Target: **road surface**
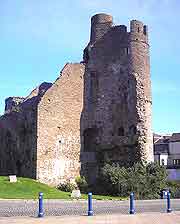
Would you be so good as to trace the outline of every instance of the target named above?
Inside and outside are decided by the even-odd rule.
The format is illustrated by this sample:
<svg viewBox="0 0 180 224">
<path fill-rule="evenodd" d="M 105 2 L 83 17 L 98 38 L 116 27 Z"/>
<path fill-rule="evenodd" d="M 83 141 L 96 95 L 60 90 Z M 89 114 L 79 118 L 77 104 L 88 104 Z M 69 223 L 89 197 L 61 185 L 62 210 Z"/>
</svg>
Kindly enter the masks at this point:
<svg viewBox="0 0 180 224">
<path fill-rule="evenodd" d="M 80 215 L 80 216 L 87 215 L 87 201 L 80 200 L 80 201 L 49 200 L 48 200 L 44 200 L 44 211 L 46 216 L 64 216 L 69 215 L 73 216 Z M 38 211 L 38 200 L 0 200 L 0 217 L 20 216 L 24 216 L 37 217 Z M 109 215 L 114 214 L 129 214 L 129 201 L 117 201 L 119 200 L 111 201 L 103 201 L 93 200 L 93 210 L 95 215 L 105 214 Z M 150 213 L 155 212 L 166 213 L 166 202 L 165 198 L 160 200 L 139 200 L 135 201 L 135 209 L 136 213 Z M 172 199 L 171 202 L 171 207 L 173 211 L 180 211 L 180 199 Z"/>
</svg>

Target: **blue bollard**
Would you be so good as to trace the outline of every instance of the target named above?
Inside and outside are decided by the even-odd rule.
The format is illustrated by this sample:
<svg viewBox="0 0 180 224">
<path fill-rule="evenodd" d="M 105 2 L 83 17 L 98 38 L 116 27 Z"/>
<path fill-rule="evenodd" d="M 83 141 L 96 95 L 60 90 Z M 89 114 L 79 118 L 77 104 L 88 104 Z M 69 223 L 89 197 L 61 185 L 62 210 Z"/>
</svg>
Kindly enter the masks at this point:
<svg viewBox="0 0 180 224">
<path fill-rule="evenodd" d="M 134 193 L 131 193 L 130 196 L 130 209 L 129 213 L 132 214 L 136 213 L 135 212 L 134 205 Z"/>
<path fill-rule="evenodd" d="M 167 213 L 171 213 L 172 211 L 170 204 L 170 192 L 167 192 Z"/>
<path fill-rule="evenodd" d="M 88 216 L 93 216 L 92 203 L 92 193 L 88 193 Z"/>
<path fill-rule="evenodd" d="M 39 210 L 38 217 L 43 217 L 44 216 L 43 207 L 43 194 L 41 191 L 39 194 Z"/>
</svg>

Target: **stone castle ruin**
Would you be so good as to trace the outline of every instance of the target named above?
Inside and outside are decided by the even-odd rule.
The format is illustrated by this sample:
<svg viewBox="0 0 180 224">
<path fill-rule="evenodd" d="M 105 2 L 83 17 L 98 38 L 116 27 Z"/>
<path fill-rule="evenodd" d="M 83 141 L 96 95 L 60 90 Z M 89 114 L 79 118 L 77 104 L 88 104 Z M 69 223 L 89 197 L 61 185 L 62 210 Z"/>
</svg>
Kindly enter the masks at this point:
<svg viewBox="0 0 180 224">
<path fill-rule="evenodd" d="M 91 18 L 91 31 L 90 40 L 84 51 L 83 61 L 80 63 L 70 63 L 66 64 L 60 73 L 60 75 L 54 83 L 43 83 L 38 87 L 26 98 L 16 97 L 6 98 L 5 114 L 0 117 L 0 175 L 6 175 L 15 174 L 22 176 L 34 178 L 45 183 L 55 185 L 68 180 L 72 181 L 80 174 L 85 176 L 91 184 L 96 180 L 101 166 L 108 161 L 119 163 L 121 165 L 129 166 L 138 161 L 153 161 L 153 137 L 151 127 L 151 108 L 152 104 L 151 93 L 148 34 L 147 27 L 141 22 L 133 19 L 130 23 L 130 31 L 128 32 L 126 26 L 122 25 L 114 26 L 111 15 L 101 14 L 97 14 Z"/>
</svg>

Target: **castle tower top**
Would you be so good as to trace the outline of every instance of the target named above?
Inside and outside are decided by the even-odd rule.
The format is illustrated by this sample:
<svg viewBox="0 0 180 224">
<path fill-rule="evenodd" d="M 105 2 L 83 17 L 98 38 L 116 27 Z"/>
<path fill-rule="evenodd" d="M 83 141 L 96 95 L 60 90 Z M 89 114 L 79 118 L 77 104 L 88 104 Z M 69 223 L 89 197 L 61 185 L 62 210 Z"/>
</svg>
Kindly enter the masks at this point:
<svg viewBox="0 0 180 224">
<path fill-rule="evenodd" d="M 143 32 L 143 23 L 141 21 L 135 20 L 131 20 L 130 23 L 130 31 L 133 32 Z"/>
<path fill-rule="evenodd" d="M 99 39 L 112 27 L 113 21 L 113 17 L 110 15 L 102 13 L 94 15 L 91 19 L 91 34 L 90 41 L 91 43 L 94 42 Z"/>
<path fill-rule="evenodd" d="M 91 25 L 102 23 L 112 23 L 113 21 L 113 17 L 110 15 L 102 13 L 98 13 L 100 14 L 97 14 L 91 17 Z"/>
<path fill-rule="evenodd" d="M 148 43 L 148 30 L 147 25 L 144 25 L 141 21 L 135 20 L 131 20 L 130 25 L 131 40 L 140 40 L 144 42 Z"/>
</svg>

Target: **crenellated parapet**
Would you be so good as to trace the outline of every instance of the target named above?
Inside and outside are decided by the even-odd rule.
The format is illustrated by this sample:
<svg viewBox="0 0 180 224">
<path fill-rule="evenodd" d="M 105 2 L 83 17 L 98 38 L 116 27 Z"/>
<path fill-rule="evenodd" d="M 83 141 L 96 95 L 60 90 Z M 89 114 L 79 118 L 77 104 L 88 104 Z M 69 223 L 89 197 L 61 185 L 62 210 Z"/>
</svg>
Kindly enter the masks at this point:
<svg viewBox="0 0 180 224">
<path fill-rule="evenodd" d="M 124 25 L 113 25 L 113 18 L 111 15 L 100 13 L 102 14 L 97 14 L 92 17 L 91 20 L 91 27 L 90 42 L 91 44 L 97 41 L 103 37 L 106 33 L 115 27 L 119 32 L 128 32 L 127 29 L 128 28 Z M 132 40 L 136 40 L 143 41 L 147 43 L 148 43 L 148 29 L 147 25 L 144 25 L 141 21 L 135 20 L 131 20 L 130 23 L 130 32 L 129 32 L 131 41 Z"/>
</svg>

